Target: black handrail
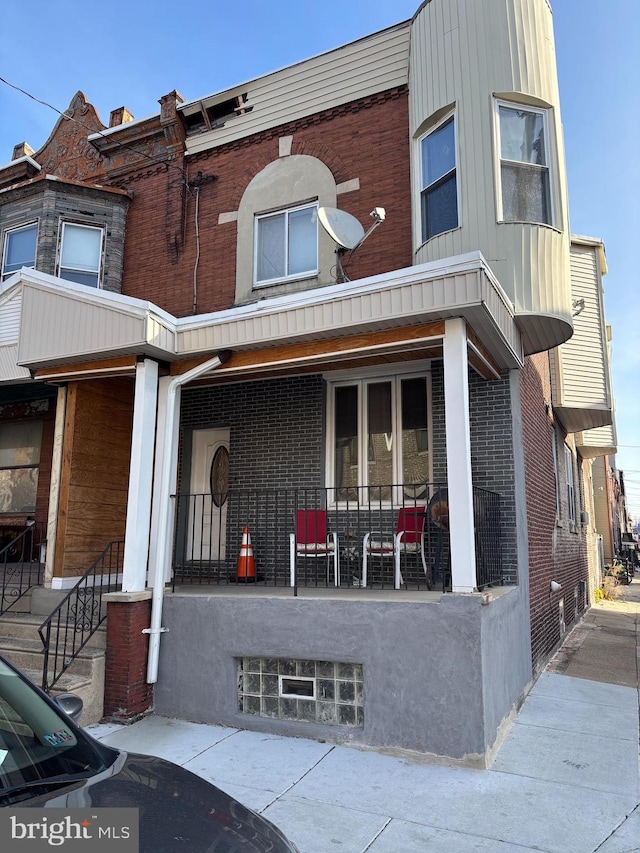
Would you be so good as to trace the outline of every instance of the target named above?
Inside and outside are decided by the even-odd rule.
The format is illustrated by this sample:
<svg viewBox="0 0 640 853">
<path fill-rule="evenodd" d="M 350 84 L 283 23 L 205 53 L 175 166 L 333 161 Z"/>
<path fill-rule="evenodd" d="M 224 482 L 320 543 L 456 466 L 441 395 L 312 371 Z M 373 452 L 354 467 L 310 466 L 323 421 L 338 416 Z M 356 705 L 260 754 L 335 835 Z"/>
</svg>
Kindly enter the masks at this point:
<svg viewBox="0 0 640 853">
<path fill-rule="evenodd" d="M 2 575 L 0 602 L 0 617 L 9 610 L 33 587 L 40 583 L 42 570 L 41 565 L 43 548 L 46 543 L 46 523 L 31 521 L 26 524 L 23 530 L 8 540 L 0 549 L 0 571 Z"/>
<path fill-rule="evenodd" d="M 100 555 L 41 625 L 38 630 L 44 649 L 42 688 L 45 692 L 49 692 L 105 620 L 107 614 L 102 612 L 103 595 L 117 586 L 119 573 L 122 568 L 124 541 L 114 541 L 109 543 Z M 52 647 L 52 634 L 56 636 Z"/>
</svg>

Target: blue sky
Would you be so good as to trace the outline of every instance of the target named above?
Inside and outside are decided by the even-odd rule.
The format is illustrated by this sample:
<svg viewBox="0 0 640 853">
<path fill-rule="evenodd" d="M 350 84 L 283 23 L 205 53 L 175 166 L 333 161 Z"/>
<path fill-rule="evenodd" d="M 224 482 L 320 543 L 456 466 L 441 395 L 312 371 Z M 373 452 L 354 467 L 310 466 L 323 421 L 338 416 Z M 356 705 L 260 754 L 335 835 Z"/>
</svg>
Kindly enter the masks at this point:
<svg viewBox="0 0 640 853">
<path fill-rule="evenodd" d="M 161 0 L 134 3 L 115 0 L 103 5 L 66 1 L 32 0 L 27 7 L 5 3 L 0 14 L 0 76 L 63 111 L 79 89 L 97 109 L 105 125 L 111 110 L 124 104 L 138 119 L 159 112 L 158 97 L 176 88 L 188 101 L 330 49 L 411 17 L 420 0 L 325 0 L 317 3 L 283 0 L 276 4 L 247 0 L 232 2 L 193 0 L 184 7 Z M 552 0 L 569 184 L 571 226 L 573 233 L 604 239 L 609 271 L 604 280 L 607 321 L 612 325 L 613 376 L 618 434 L 618 467 L 624 471 L 633 516 L 640 520 L 640 287 L 638 265 L 631 259 L 640 240 L 640 160 L 637 150 L 640 133 L 640 2 L 636 0 Z M 0 163 L 9 162 L 14 145 L 26 140 L 36 151 L 46 140 L 57 118 L 55 112 L 0 83 Z M 25 41 L 25 15 L 31 22 Z"/>
</svg>

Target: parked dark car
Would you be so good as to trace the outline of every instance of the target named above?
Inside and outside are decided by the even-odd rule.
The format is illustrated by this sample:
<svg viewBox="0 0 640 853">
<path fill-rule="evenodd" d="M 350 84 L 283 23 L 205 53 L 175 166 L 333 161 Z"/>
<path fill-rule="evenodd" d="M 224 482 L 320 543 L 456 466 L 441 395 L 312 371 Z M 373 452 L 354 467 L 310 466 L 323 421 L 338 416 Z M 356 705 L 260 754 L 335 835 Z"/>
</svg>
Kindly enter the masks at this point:
<svg viewBox="0 0 640 853">
<path fill-rule="evenodd" d="M 214 850 L 218 853 L 296 853 L 297 849 L 275 826 L 203 779 L 168 761 L 151 756 L 125 752 L 99 742 L 87 734 L 69 714 L 78 718 L 82 701 L 70 694 L 55 701 L 49 698 L 15 667 L 0 655 L 0 806 L 16 808 L 28 807 L 89 808 L 138 808 L 140 853 L 196 853 Z"/>
</svg>

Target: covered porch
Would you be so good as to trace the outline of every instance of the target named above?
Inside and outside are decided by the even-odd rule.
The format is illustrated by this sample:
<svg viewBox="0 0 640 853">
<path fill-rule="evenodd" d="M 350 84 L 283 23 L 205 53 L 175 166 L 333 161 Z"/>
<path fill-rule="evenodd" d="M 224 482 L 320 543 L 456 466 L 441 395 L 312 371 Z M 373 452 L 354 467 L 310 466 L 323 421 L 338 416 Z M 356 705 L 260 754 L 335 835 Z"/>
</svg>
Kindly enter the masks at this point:
<svg viewBox="0 0 640 853">
<path fill-rule="evenodd" d="M 117 462 L 128 467 L 127 489 L 118 491 L 117 522 L 124 520 L 124 559 L 118 567 L 119 591 L 108 600 L 108 669 L 118 689 L 104 706 L 139 714 L 153 701 L 160 712 L 296 734 L 310 722 L 308 698 L 275 697 L 262 690 L 262 676 L 275 664 L 310 689 L 306 671 L 332 670 L 335 691 L 364 692 L 366 706 L 316 697 L 317 736 L 345 737 L 359 742 L 460 756 L 484 755 L 527 679 L 526 590 L 518 585 L 517 488 L 514 470 L 513 376 L 523 359 L 513 308 L 483 258 L 476 254 L 195 317 L 176 319 L 148 304 L 116 294 L 90 292 L 30 271 L 22 273 L 19 361 L 36 381 L 105 391 L 127 382 L 131 429 L 121 428 Z M 75 420 L 56 421 L 54 447 L 76 434 L 80 423 L 93 433 L 108 426 L 114 407 L 82 408 L 89 391 L 77 394 Z M 67 547 L 58 536 L 56 554 L 48 553 L 52 585 L 73 583 L 76 578 L 56 575 Z M 469 713 L 452 721 L 439 707 L 441 694 L 450 708 L 470 703 Z M 240 562 L 246 527 L 254 565 Z M 53 487 L 49 527 L 56 528 L 57 491 Z M 92 480 L 81 483 L 86 501 L 101 484 Z M 299 521 L 301 511 L 313 515 L 312 536 Z M 423 701 L 425 684 L 436 691 L 427 708 Z M 351 668 L 354 683 L 343 687 L 341 673 Z M 396 717 L 399 694 L 406 698 L 402 721 Z M 96 352 L 95 329 L 101 329 L 101 350 Z M 55 486 L 64 494 L 64 475 Z"/>
</svg>

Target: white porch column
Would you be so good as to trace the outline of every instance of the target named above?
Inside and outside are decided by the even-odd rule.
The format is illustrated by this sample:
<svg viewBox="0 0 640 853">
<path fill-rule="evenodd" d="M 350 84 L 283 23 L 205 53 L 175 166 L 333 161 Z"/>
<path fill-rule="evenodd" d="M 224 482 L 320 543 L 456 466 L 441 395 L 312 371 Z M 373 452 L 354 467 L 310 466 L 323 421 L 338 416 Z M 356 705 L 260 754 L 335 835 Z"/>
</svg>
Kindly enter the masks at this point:
<svg viewBox="0 0 640 853">
<path fill-rule="evenodd" d="M 445 321 L 444 354 L 445 416 L 447 456 L 452 592 L 472 592 L 477 588 L 475 553 L 470 435 L 467 341 L 465 321 L 459 318 Z"/>
<path fill-rule="evenodd" d="M 150 529 L 151 500 L 158 386 L 158 364 L 154 361 L 146 359 L 136 365 L 136 372 L 130 469 L 122 588 L 122 592 L 137 592 L 145 589 Z"/>
<path fill-rule="evenodd" d="M 149 586 L 153 587 L 158 576 L 157 567 L 162 566 L 163 584 L 171 581 L 171 551 L 173 542 L 175 521 L 175 496 L 177 480 L 177 457 L 181 390 L 179 386 L 172 389 L 175 398 L 169 406 L 169 393 L 171 384 L 175 377 L 163 376 L 159 381 L 158 415 L 156 441 L 156 450 L 149 563 Z M 166 423 L 169 417 L 172 424 Z M 165 459 L 168 453 L 171 458 Z M 170 504 L 169 510 L 166 502 Z"/>
</svg>

